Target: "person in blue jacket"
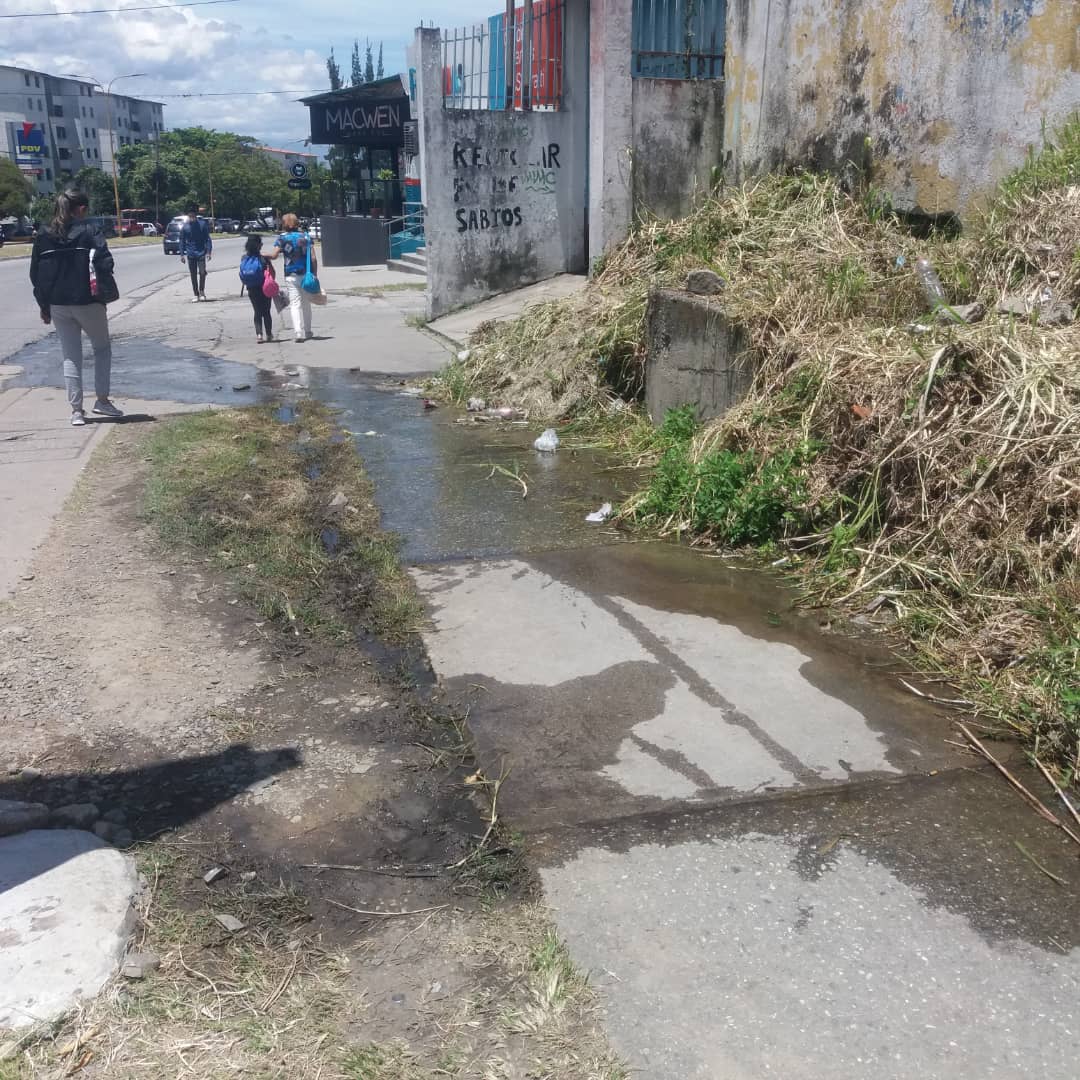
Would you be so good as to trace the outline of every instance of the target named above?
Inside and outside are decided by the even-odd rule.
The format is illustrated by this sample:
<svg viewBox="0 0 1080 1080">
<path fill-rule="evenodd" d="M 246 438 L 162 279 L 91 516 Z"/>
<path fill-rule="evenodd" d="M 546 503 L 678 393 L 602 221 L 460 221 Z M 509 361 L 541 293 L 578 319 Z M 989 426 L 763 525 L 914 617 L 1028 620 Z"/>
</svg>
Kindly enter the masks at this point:
<svg viewBox="0 0 1080 1080">
<path fill-rule="evenodd" d="M 180 238 L 180 248 L 181 262 L 186 262 L 188 266 L 194 295 L 193 303 L 206 300 L 205 287 L 207 272 L 206 264 L 210 260 L 213 247 L 209 223 L 199 215 L 199 206 L 193 203 L 188 210 L 188 219 L 182 227 Z"/>
</svg>

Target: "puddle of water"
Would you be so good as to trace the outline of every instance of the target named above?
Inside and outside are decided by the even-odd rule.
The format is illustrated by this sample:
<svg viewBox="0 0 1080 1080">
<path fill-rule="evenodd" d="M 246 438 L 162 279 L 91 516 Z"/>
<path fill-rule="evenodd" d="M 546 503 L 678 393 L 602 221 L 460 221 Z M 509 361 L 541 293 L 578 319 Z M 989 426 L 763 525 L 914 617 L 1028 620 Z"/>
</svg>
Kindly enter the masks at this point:
<svg viewBox="0 0 1080 1080">
<path fill-rule="evenodd" d="M 623 537 L 610 527 L 587 524 L 584 517 L 605 502 L 617 502 L 633 489 L 632 476 L 626 470 L 608 471 L 614 462 L 601 452 L 560 450 L 557 454 L 539 454 L 531 446 L 540 428 L 500 426 L 471 427 L 453 423 L 460 413 L 447 407 L 426 411 L 418 398 L 401 394 L 398 387 L 370 376 L 337 371 L 312 371 L 311 393 L 341 411 L 341 423 L 353 436 L 375 489 L 385 528 L 402 536 L 402 557 L 411 564 L 610 543 Z M 522 486 L 513 476 L 520 475 L 528 490 L 524 499 Z"/>
</svg>

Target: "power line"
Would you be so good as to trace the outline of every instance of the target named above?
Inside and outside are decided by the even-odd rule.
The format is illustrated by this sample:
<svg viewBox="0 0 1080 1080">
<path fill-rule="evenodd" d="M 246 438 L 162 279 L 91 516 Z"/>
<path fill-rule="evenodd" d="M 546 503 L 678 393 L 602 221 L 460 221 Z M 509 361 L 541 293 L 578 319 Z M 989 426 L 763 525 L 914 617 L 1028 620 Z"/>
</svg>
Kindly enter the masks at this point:
<svg viewBox="0 0 1080 1080">
<path fill-rule="evenodd" d="M 170 4 L 161 4 L 141 6 L 94 9 L 8 14 L 0 14 L 0 19 L 23 19 L 45 17 L 93 15 L 93 14 L 158 10 L 180 10 L 187 7 L 205 6 L 236 3 L 240 0 L 191 0 L 191 2 L 176 5 Z"/>
<path fill-rule="evenodd" d="M 278 95 L 287 94 L 310 95 L 330 92 L 326 90 L 297 90 L 236 91 L 214 92 L 200 92 L 165 94 L 148 91 L 154 98 L 201 98 Z"/>
</svg>

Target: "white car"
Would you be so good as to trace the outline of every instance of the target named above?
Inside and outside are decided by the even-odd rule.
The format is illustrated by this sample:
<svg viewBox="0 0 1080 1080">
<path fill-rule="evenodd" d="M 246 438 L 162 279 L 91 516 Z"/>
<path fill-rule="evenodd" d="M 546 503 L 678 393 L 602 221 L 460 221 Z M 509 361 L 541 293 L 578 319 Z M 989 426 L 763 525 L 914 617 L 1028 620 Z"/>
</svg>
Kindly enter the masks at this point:
<svg viewBox="0 0 1080 1080">
<path fill-rule="evenodd" d="M 144 236 L 155 236 L 159 235 L 157 227 L 153 222 L 139 222 L 138 224 L 142 227 Z"/>
</svg>

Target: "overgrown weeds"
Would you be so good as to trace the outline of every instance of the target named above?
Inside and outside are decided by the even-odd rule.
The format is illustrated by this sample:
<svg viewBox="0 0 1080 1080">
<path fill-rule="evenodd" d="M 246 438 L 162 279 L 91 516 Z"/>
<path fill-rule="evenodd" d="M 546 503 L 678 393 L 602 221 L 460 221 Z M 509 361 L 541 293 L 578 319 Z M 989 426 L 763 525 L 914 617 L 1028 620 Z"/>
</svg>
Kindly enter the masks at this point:
<svg viewBox="0 0 1080 1080">
<path fill-rule="evenodd" d="M 203 550 L 223 569 L 236 577 L 242 590 L 266 616 L 329 638 L 344 639 L 359 628 L 393 641 L 408 637 L 419 626 L 420 605 L 399 565 L 395 540 L 380 530 L 370 485 L 350 441 L 337 430 L 332 414 L 316 402 L 299 403 L 294 420 L 286 424 L 272 406 L 190 414 L 163 425 L 148 441 L 151 471 L 144 508 L 165 541 Z"/>
<path fill-rule="evenodd" d="M 622 520 L 706 543 L 784 549 L 808 600 L 890 613 L 924 665 L 959 683 L 987 728 L 1016 731 L 1067 780 L 1080 779 L 1080 723 L 1077 701 L 1080 614 L 1080 332 L 1067 315 L 1080 304 L 1080 120 L 1077 115 L 1002 186 L 1000 195 L 962 235 L 942 231 L 916 236 L 880 196 L 852 197 L 830 176 L 769 175 L 709 199 L 684 221 L 647 221 L 609 258 L 581 297 L 533 309 L 514 323 L 485 328 L 453 375 L 459 397 L 480 389 L 503 404 L 528 404 L 534 419 L 571 416 L 579 430 L 612 423 L 612 397 L 635 398 L 643 382 L 645 299 L 650 288 L 680 286 L 688 269 L 708 266 L 726 281 L 717 303 L 745 332 L 756 374 L 750 395 L 726 416 L 698 428 L 686 412 L 670 416 L 648 448 L 636 441 L 634 455 L 657 463 L 649 488 L 623 507 Z M 918 258 L 929 258 L 941 280 L 947 306 L 981 303 L 989 314 L 974 325 L 943 318 L 913 272 Z M 620 410 L 614 422 L 622 426 L 633 411 Z M 1013 315 L 997 312 L 1006 296 Z"/>
</svg>

